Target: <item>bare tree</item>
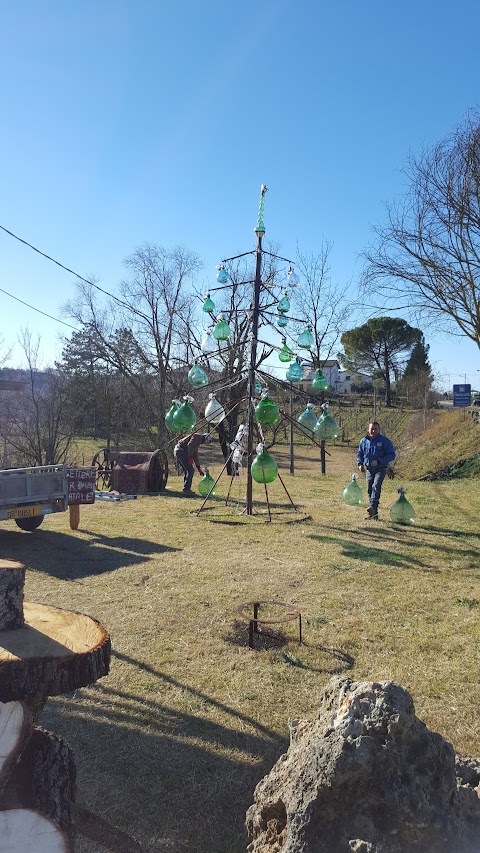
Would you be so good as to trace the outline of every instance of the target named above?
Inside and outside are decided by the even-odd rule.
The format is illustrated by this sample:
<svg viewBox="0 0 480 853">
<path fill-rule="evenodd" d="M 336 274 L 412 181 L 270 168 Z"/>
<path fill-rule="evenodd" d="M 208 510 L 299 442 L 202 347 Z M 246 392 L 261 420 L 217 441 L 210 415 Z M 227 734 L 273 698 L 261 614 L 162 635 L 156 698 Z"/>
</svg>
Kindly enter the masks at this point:
<svg viewBox="0 0 480 853">
<path fill-rule="evenodd" d="M 300 279 L 300 286 L 292 292 L 293 310 L 296 316 L 303 319 L 311 328 L 315 338 L 315 344 L 311 351 L 314 366 L 321 367 L 334 351 L 342 332 L 352 320 L 354 307 L 348 295 L 348 286 L 341 286 L 333 284 L 331 277 L 330 256 L 333 246 L 329 241 L 323 239 L 319 253 L 303 253 L 297 249 L 297 268 Z"/>
<path fill-rule="evenodd" d="M 39 338 L 33 338 L 29 330 L 22 330 L 20 340 L 27 363 L 27 374 L 26 392 L 19 394 L 6 396 L 4 402 L 0 419 L 0 433 L 16 464 L 25 466 L 62 463 L 66 461 L 73 438 L 74 429 L 67 394 L 67 377 L 61 371 L 54 369 L 41 370 L 39 364 Z"/>
<path fill-rule="evenodd" d="M 179 246 L 170 251 L 153 244 L 145 244 L 124 261 L 128 276 L 119 285 L 119 295 L 115 298 L 100 298 L 96 286 L 78 282 L 78 298 L 66 306 L 67 313 L 81 324 L 95 342 L 98 357 L 127 380 L 131 397 L 137 400 L 137 411 L 142 411 L 146 434 L 155 435 L 155 442 L 166 435 L 164 417 L 170 403 L 169 398 L 177 383 L 175 374 L 179 367 L 184 367 L 190 347 L 195 301 L 192 291 L 187 287 L 201 267 L 199 256 Z"/>
<path fill-rule="evenodd" d="M 423 324 L 427 315 L 448 332 L 465 335 L 480 347 L 480 117 L 472 112 L 455 132 L 417 158 L 412 155 L 404 171 L 410 183 L 410 188 L 403 200 L 387 206 L 387 224 L 377 229 L 378 242 L 364 252 L 366 263 L 362 280 L 364 293 L 368 302 L 378 304 L 379 300 L 390 309 L 409 310 L 422 317 Z"/>
</svg>

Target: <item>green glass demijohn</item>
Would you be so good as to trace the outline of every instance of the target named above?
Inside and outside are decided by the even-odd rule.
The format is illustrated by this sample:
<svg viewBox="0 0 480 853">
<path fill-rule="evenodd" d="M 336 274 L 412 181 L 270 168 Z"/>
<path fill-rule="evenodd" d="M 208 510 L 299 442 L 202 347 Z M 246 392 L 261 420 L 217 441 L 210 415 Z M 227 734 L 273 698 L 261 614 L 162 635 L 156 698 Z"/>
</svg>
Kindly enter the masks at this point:
<svg viewBox="0 0 480 853">
<path fill-rule="evenodd" d="M 210 297 L 210 293 L 206 293 L 204 299 L 203 307 L 203 311 L 207 313 L 213 313 L 215 310 L 215 305 L 213 301 Z"/>
<path fill-rule="evenodd" d="M 282 340 L 283 347 L 278 353 L 278 357 L 281 362 L 286 363 L 292 361 L 295 357 L 295 353 L 290 349 L 286 343 L 286 339 L 284 337 Z"/>
<path fill-rule="evenodd" d="M 325 403 L 323 407 L 323 412 L 316 425 L 314 431 L 315 436 L 320 440 L 333 440 L 338 436 L 339 430 L 338 423 L 329 413 Z"/>
<path fill-rule="evenodd" d="M 220 314 L 217 322 L 212 332 L 213 338 L 218 341 L 228 340 L 231 334 L 231 330 L 227 322 L 223 319 L 223 315 Z"/>
<path fill-rule="evenodd" d="M 397 489 L 400 496 L 390 509 L 390 516 L 392 521 L 396 523 L 409 525 L 412 524 L 416 514 L 414 508 L 406 498 L 404 489 L 401 487 Z"/>
<path fill-rule="evenodd" d="M 286 375 L 286 379 L 290 382 L 298 382 L 302 381 L 304 377 L 303 369 L 297 358 L 290 366 L 287 371 Z"/>
<path fill-rule="evenodd" d="M 257 447 L 257 455 L 251 466 L 251 473 L 252 477 L 256 482 L 264 484 L 273 482 L 276 478 L 278 473 L 278 467 L 275 461 L 264 449 L 264 445 L 260 444 Z"/>
<path fill-rule="evenodd" d="M 314 404 L 310 403 L 307 403 L 307 408 L 299 415 L 298 419 L 298 423 L 302 426 L 308 429 L 313 432 L 317 422 L 317 417 L 314 412 Z"/>
<path fill-rule="evenodd" d="M 297 344 L 299 348 L 301 348 L 310 350 L 315 342 L 314 336 L 310 327 L 307 327 L 299 336 L 297 340 Z"/>
<path fill-rule="evenodd" d="M 277 309 L 279 313 L 287 313 L 290 309 L 290 302 L 288 298 L 288 294 L 286 292 L 283 297 L 280 300 L 277 306 Z"/>
<path fill-rule="evenodd" d="M 222 264 L 219 268 L 217 275 L 217 279 L 218 283 L 223 284 L 227 284 L 229 280 L 229 276 L 223 265 Z"/>
<path fill-rule="evenodd" d="M 343 491 L 342 497 L 344 502 L 349 505 L 354 506 L 359 506 L 362 504 L 363 496 L 362 490 L 357 482 L 357 474 L 353 474 L 351 481 Z"/>
<path fill-rule="evenodd" d="M 257 422 L 262 426 L 272 425 L 276 424 L 279 418 L 279 408 L 269 397 L 267 392 L 263 392 L 262 397 L 255 409 L 255 414 Z"/>
<path fill-rule="evenodd" d="M 288 318 L 283 314 L 279 314 L 279 316 L 277 320 L 277 326 L 281 328 L 285 328 L 288 324 Z"/>
<path fill-rule="evenodd" d="M 208 385 L 209 381 L 208 377 L 206 373 L 200 365 L 194 364 L 191 368 L 188 373 L 187 378 L 191 386 L 195 389 Z"/>
<path fill-rule="evenodd" d="M 181 405 L 179 400 L 173 400 L 170 408 L 165 416 L 165 424 L 167 428 L 170 432 L 175 432 L 180 429 L 174 424 L 173 418 L 175 413 Z"/>
<path fill-rule="evenodd" d="M 208 495 L 212 496 L 216 494 L 215 482 L 211 475 L 210 475 L 208 467 L 206 467 L 204 476 L 200 481 L 198 485 L 198 491 L 201 496 L 204 497 Z"/>
<path fill-rule="evenodd" d="M 323 374 L 321 369 L 318 369 L 314 378 L 312 382 L 312 388 L 315 392 L 319 392 L 324 391 L 328 389 L 328 382 Z"/>
<path fill-rule="evenodd" d="M 173 416 L 173 424 L 178 431 L 188 431 L 192 430 L 196 422 L 196 415 L 189 402 L 193 402 L 193 398 L 186 396 L 185 395 L 183 404 L 176 411 Z"/>
<path fill-rule="evenodd" d="M 262 385 L 259 380 L 255 380 L 254 387 L 254 394 L 256 397 L 260 397 L 262 392 Z"/>
</svg>

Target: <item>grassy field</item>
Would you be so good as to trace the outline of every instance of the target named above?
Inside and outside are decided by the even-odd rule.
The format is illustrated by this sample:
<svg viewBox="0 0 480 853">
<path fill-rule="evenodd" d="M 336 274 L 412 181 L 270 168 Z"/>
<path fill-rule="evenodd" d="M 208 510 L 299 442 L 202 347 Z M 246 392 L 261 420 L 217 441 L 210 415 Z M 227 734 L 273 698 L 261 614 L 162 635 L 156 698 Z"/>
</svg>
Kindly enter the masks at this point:
<svg viewBox="0 0 480 853">
<path fill-rule="evenodd" d="M 180 497 L 181 480 L 171 475 L 168 494 L 114 504 L 100 503 L 82 508 L 79 531 L 70 531 L 67 513 L 50 517 L 34 535 L 21 532 L 11 523 L 0 523 L 2 556 L 23 560 L 27 566 L 26 599 L 82 611 L 99 619 L 111 633 L 113 648 L 111 674 L 90 688 L 48 701 L 41 723 L 67 738 L 74 750 L 78 768 L 78 802 L 136 836 L 147 853 L 238 853 L 245 850 L 243 819 L 256 785 L 288 745 L 288 717 L 314 717 L 319 693 L 332 674 L 345 673 L 357 679 L 394 679 L 411 691 L 418 715 L 434 730 L 446 736 L 461 755 L 480 756 L 479 711 L 480 578 L 478 504 L 479 481 L 437 482 L 385 481 L 379 523 L 365 521 L 365 509 L 345 506 L 340 496 L 356 466 L 353 447 L 329 447 L 326 476 L 321 476 L 317 448 L 300 447 L 293 478 L 288 472 L 287 452 L 274 452 L 286 487 L 299 508 L 297 523 L 262 523 L 262 514 L 249 523 L 235 513 L 223 524 L 224 501 L 198 516 L 199 501 Z M 289 622 L 275 638 L 259 637 L 254 651 L 248 648 L 247 625 L 236 615 L 237 606 L 256 599 L 287 602 L 302 609 L 305 643 L 298 646 L 296 624 Z M 413 527 L 393 526 L 387 513 L 401 484 L 418 513 Z M 278 480 L 270 488 L 274 522 L 286 519 L 288 502 Z M 231 489 L 235 509 L 244 490 L 243 477 Z M 78 837 L 77 853 L 101 851 Z M 221 468 L 213 455 L 209 463 L 214 476 Z M 254 494 L 263 512 L 263 493 L 259 485 Z M 220 480 L 219 492 L 225 496 L 229 480 Z M 202 462 L 207 465 L 210 450 L 203 449 Z"/>
</svg>

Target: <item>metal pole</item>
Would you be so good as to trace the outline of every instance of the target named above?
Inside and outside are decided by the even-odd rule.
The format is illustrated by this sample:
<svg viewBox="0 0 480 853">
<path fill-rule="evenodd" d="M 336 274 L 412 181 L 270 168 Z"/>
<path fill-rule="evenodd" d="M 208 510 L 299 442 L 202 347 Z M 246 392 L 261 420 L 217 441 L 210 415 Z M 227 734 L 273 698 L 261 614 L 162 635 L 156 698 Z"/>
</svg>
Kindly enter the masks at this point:
<svg viewBox="0 0 480 853">
<path fill-rule="evenodd" d="M 325 444 L 325 440 L 321 440 L 320 458 L 321 460 L 321 471 L 322 475 L 326 475 L 326 457 Z"/>
<path fill-rule="evenodd" d="M 293 414 L 293 385 L 294 384 L 290 383 L 290 470 L 289 468 L 291 474 L 294 475 L 294 437 Z"/>
<path fill-rule="evenodd" d="M 254 395 L 255 373 L 257 354 L 257 338 L 258 334 L 261 281 L 262 249 L 262 238 L 265 232 L 263 217 L 264 197 L 267 190 L 266 186 L 262 184 L 258 218 L 255 232 L 257 237 L 256 256 L 256 264 L 254 286 L 252 321 L 252 337 L 248 378 L 248 398 L 247 421 L 248 430 L 247 453 L 247 478 L 246 515 L 253 515 L 253 505 L 252 492 L 253 482 L 251 472 L 251 467 L 253 452 L 254 408 Z"/>
</svg>

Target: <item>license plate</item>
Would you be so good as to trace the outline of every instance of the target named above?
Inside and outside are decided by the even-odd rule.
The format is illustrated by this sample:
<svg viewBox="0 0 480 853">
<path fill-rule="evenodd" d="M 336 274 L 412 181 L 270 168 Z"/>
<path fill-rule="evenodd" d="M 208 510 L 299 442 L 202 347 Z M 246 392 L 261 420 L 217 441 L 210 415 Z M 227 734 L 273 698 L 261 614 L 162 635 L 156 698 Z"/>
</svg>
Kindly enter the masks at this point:
<svg viewBox="0 0 480 853">
<path fill-rule="evenodd" d="M 31 506 L 29 507 L 23 507 L 11 509 L 6 511 L 7 519 L 14 519 L 23 518 L 40 515 L 41 513 L 41 506 Z"/>
</svg>

